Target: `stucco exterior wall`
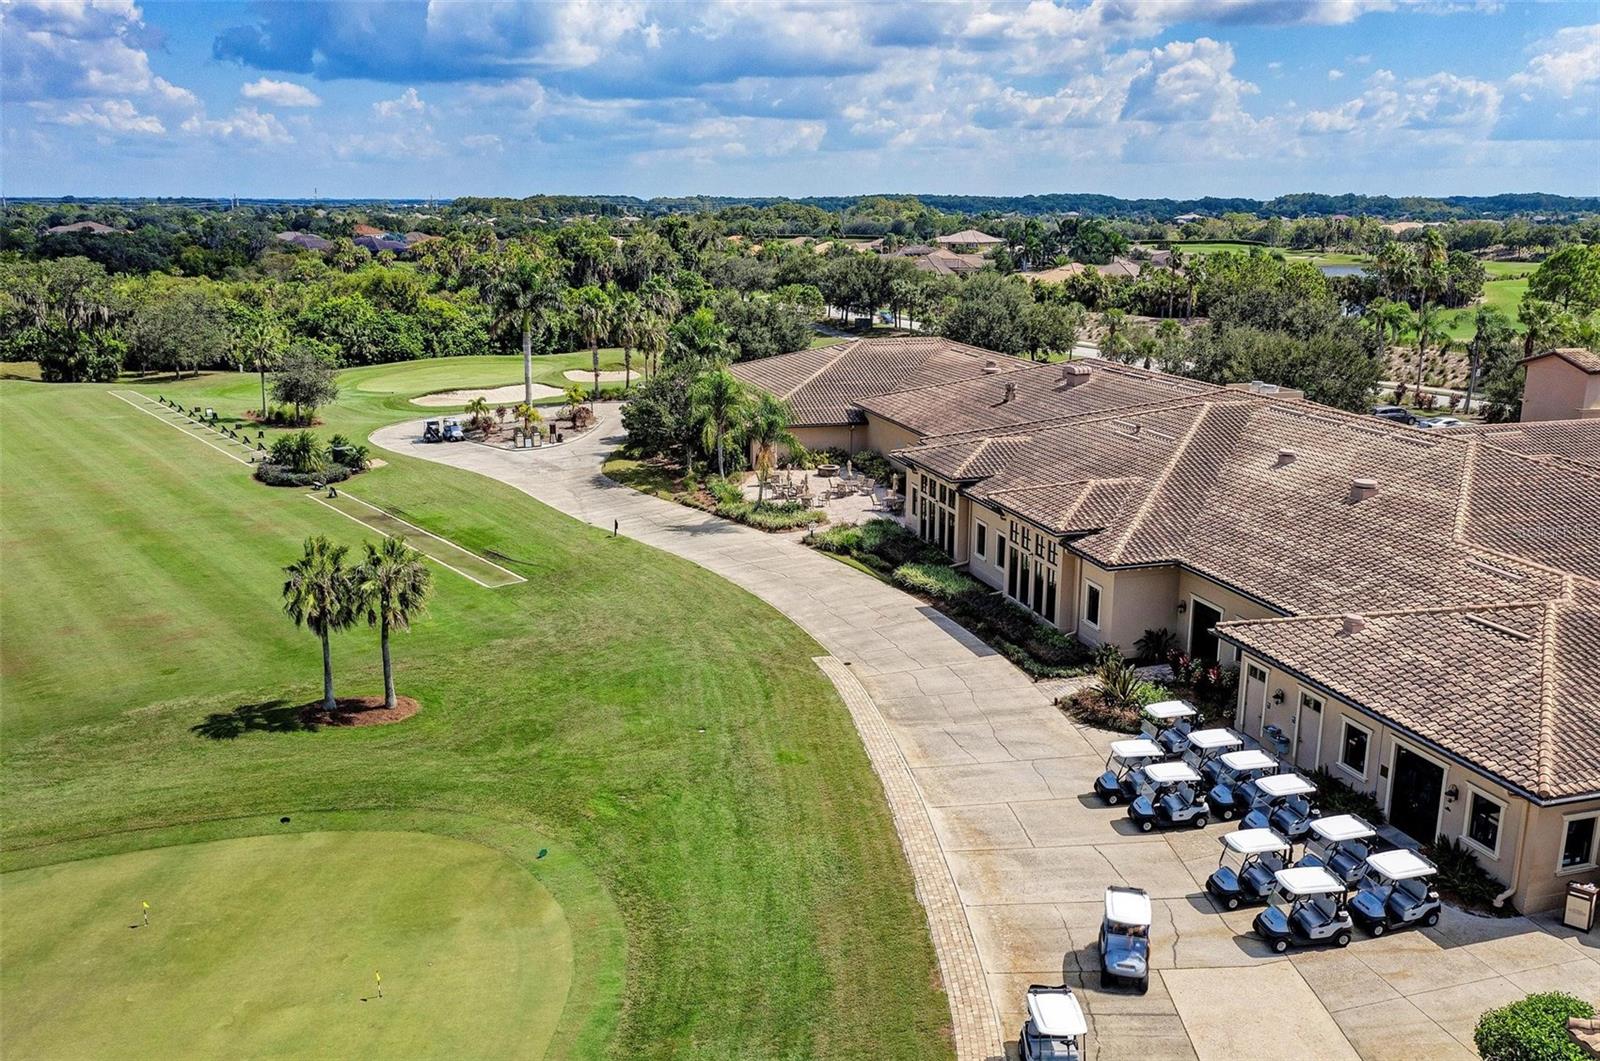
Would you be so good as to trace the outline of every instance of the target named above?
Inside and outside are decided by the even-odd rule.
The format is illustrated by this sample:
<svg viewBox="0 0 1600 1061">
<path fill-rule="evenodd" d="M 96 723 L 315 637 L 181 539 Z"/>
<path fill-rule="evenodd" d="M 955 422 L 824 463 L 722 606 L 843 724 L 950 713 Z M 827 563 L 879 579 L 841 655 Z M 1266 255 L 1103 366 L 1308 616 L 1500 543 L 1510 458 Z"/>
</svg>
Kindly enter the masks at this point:
<svg viewBox="0 0 1600 1061">
<path fill-rule="evenodd" d="M 864 433 L 858 427 L 857 435 L 862 447 L 871 449 L 885 455 L 898 448 L 914 445 L 920 441 L 920 436 L 906 428 L 868 413 Z"/>
<path fill-rule="evenodd" d="M 792 428 L 792 432 L 798 441 L 808 449 L 830 448 L 853 452 L 860 447 L 854 444 L 855 438 L 861 434 L 861 429 L 857 427 L 853 429 L 847 425 L 828 426 L 806 426 Z"/>
<path fill-rule="evenodd" d="M 1533 421 L 1600 417 L 1600 375 L 1590 374 L 1558 356 L 1546 356 L 1530 362 L 1525 366 L 1526 376 L 1523 402 L 1520 418 L 1523 422 Z"/>
</svg>

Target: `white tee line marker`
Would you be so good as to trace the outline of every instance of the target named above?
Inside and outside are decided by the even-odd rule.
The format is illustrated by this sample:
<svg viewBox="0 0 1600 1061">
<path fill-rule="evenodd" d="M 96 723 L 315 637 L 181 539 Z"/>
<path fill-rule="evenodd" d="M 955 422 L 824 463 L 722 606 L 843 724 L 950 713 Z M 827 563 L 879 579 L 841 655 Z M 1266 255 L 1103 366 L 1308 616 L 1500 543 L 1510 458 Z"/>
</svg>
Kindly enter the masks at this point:
<svg viewBox="0 0 1600 1061">
<path fill-rule="evenodd" d="M 152 417 L 185 435 L 217 451 L 230 459 L 249 466 L 252 462 L 214 444 L 205 438 L 187 430 L 177 422 L 173 421 L 119 393 L 112 391 L 106 391 L 109 395 Z M 142 394 L 137 396 L 149 402 Z"/>
<path fill-rule="evenodd" d="M 507 569 L 469 550 L 464 547 L 405 520 L 346 491 L 341 489 L 339 496 L 353 501 L 408 528 L 457 550 L 472 556 L 482 563 L 499 571 L 518 582 L 527 582 L 526 578 L 518 573 Z M 314 500 L 322 500 L 312 495 Z"/>
<path fill-rule="evenodd" d="M 325 501 L 314 494 L 308 493 L 303 496 L 342 516 L 355 522 L 366 529 L 374 531 L 388 537 L 394 537 L 386 532 L 363 521 L 358 517 L 334 506 L 330 505 Z M 423 553 L 431 560 L 450 571 L 484 588 L 493 589 L 501 587 L 492 586 L 487 583 L 464 571 L 429 553 Z M 515 576 L 520 581 L 527 581 L 519 576 Z M 515 574 L 508 571 L 508 574 Z M 429 535 L 431 538 L 436 536 Z"/>
</svg>

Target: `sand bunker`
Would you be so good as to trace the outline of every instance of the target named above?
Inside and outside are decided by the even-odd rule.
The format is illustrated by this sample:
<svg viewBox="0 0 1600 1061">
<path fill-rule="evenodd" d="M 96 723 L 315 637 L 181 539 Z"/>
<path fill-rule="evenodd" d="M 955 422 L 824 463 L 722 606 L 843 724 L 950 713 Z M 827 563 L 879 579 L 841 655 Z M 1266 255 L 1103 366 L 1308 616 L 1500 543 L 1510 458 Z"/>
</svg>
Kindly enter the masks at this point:
<svg viewBox="0 0 1600 1061">
<path fill-rule="evenodd" d="M 602 384 L 609 383 L 620 383 L 625 381 L 625 376 L 635 381 L 641 379 L 641 373 L 636 370 L 629 375 L 622 371 L 607 370 L 599 372 L 599 378 Z M 592 384 L 594 379 L 593 370 L 573 369 L 564 373 L 565 378 L 575 382 Z"/>
<path fill-rule="evenodd" d="M 521 383 L 489 389 L 468 389 L 428 394 L 412 399 L 413 404 L 428 407 L 455 407 L 462 406 L 481 396 L 492 406 L 517 404 L 524 400 L 525 386 Z M 557 388 L 535 383 L 532 388 L 534 401 L 547 398 L 560 397 L 563 392 Z"/>
</svg>

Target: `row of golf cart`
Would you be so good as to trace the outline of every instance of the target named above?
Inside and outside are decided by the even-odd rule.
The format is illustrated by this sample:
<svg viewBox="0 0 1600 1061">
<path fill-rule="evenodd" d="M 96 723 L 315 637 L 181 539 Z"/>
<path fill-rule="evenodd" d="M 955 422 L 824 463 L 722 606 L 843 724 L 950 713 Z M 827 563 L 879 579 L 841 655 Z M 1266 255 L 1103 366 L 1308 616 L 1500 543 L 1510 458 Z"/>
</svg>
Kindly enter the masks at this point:
<svg viewBox="0 0 1600 1061">
<path fill-rule="evenodd" d="M 423 441 L 427 443 L 452 442 L 466 441 L 466 436 L 463 428 L 459 421 L 453 418 L 447 418 L 442 421 L 436 420 L 426 420 L 423 436 Z"/>
<path fill-rule="evenodd" d="M 1121 983 L 1134 986 L 1141 994 L 1148 990 L 1150 933 L 1153 911 L 1148 894 L 1140 888 L 1112 885 L 1105 890 L 1103 919 L 1099 934 L 1099 953 L 1102 985 Z M 1026 1018 L 1018 1040 L 1018 1055 L 1021 1061 L 1080 1061 L 1088 1025 L 1080 1003 L 1069 985 L 1033 985 L 1027 990 Z"/>
</svg>

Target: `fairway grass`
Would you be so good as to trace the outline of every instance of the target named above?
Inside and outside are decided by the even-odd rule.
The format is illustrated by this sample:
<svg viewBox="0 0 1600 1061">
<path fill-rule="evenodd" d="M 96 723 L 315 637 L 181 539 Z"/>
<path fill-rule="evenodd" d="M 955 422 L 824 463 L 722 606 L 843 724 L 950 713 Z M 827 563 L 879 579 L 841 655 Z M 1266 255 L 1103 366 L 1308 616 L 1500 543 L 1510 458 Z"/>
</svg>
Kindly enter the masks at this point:
<svg viewBox="0 0 1600 1061">
<path fill-rule="evenodd" d="M 543 1054 L 558 1024 L 572 979 L 572 940 L 561 908 L 533 876 L 490 847 L 414 832 L 307 832 L 169 846 L 18 871 L 0 878 L 0 996 L 5 1000 L 0 1052 L 17 1058 L 388 1057 L 536 1057 Z M 150 924 L 141 925 L 140 902 L 150 902 Z M 377 999 L 375 974 L 381 974 L 384 995 Z"/>
<path fill-rule="evenodd" d="M 430 832 L 486 844 L 509 856 L 557 899 L 573 927 L 572 985 L 547 1057 L 949 1057 L 948 1012 L 922 912 L 878 782 L 842 702 L 812 660 L 824 650 L 775 610 L 696 565 L 571 520 L 501 483 L 399 454 L 349 483 L 358 497 L 528 579 L 496 590 L 440 572 L 427 613 L 393 640 L 398 691 L 421 701 L 422 712 L 398 726 L 302 731 L 286 719 L 320 690 L 319 641 L 281 614 L 282 569 L 314 533 L 354 547 L 378 534 L 294 490 L 263 487 L 239 464 L 110 394 L 110 389 L 212 407 L 231 425 L 260 399 L 255 375 L 222 373 L 103 386 L 0 382 L 0 553 L 4 559 L 0 659 L 0 869 L 12 871 L 168 845 L 306 828 Z M 364 439 L 377 426 L 414 417 L 413 393 L 517 378 L 516 357 L 376 366 L 340 373 L 341 396 L 315 431 Z M 332 638 L 337 695 L 370 695 L 382 688 L 377 635 L 363 625 Z M 293 905 L 307 900 L 293 882 L 266 900 Z M 8 971 L 26 979 L 32 961 L 24 954 Z M 541 367 L 559 373 L 580 360 L 566 356 Z M 402 892 L 413 886 L 414 866 L 393 880 Z"/>
</svg>

